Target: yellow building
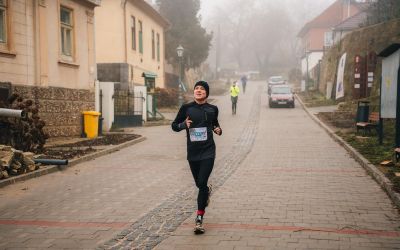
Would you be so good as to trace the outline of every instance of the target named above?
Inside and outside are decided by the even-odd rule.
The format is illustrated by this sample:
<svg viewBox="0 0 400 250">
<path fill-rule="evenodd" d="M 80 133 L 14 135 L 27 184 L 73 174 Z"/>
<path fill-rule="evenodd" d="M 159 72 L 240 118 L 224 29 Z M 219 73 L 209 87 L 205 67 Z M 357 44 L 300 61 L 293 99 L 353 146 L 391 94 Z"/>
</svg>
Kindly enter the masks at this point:
<svg viewBox="0 0 400 250">
<path fill-rule="evenodd" d="M 98 80 L 106 82 L 120 82 L 122 86 L 131 88 L 135 85 L 147 85 L 149 90 L 155 87 L 165 87 L 164 72 L 164 64 L 165 52 L 164 47 L 165 41 L 164 36 L 164 32 L 169 26 L 169 22 L 164 18 L 149 4 L 143 0 L 102 0 L 102 6 L 95 9 L 96 23 L 96 60 L 98 67 Z"/>
<path fill-rule="evenodd" d="M 26 98 L 32 98 L 40 107 L 40 115 L 47 123 L 47 131 L 52 135 L 77 135 L 81 133 L 80 111 L 94 108 L 94 83 L 96 79 L 96 73 L 94 33 L 94 8 L 100 5 L 100 0 L 0 0 L 0 82 L 11 84 L 11 91 L 22 94 Z"/>
</svg>

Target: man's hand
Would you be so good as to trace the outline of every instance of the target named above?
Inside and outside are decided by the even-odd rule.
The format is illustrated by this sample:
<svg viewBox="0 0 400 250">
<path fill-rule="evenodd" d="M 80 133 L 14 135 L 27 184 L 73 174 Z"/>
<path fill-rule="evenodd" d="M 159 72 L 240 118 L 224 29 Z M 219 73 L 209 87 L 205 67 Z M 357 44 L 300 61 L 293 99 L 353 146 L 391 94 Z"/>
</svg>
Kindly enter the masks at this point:
<svg viewBox="0 0 400 250">
<path fill-rule="evenodd" d="M 192 121 L 192 119 L 191 121 L 188 115 L 185 121 L 186 127 L 189 128 L 190 128 Z"/>
<path fill-rule="evenodd" d="M 215 132 L 217 135 L 221 135 L 222 131 L 220 127 L 215 127 L 217 128 L 214 128 L 213 132 L 214 130 L 214 134 Z"/>
</svg>

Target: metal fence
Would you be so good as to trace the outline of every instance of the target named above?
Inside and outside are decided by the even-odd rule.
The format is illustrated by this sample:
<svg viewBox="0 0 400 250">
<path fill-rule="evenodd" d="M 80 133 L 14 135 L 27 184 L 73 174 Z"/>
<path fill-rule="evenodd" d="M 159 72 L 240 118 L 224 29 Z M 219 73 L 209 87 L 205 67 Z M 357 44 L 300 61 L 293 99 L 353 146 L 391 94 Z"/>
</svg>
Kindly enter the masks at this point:
<svg viewBox="0 0 400 250">
<path fill-rule="evenodd" d="M 143 104 L 144 98 L 142 92 L 136 93 L 132 90 L 128 90 L 114 89 L 114 122 L 115 126 L 120 127 L 141 126 L 143 123 L 142 115 L 143 117 Z"/>
</svg>

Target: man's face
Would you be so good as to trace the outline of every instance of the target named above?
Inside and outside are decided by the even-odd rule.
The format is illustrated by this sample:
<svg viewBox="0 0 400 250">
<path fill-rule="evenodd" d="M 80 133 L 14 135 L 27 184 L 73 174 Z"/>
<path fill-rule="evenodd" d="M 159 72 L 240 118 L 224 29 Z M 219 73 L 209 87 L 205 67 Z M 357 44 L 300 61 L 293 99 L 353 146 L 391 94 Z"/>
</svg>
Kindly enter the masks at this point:
<svg viewBox="0 0 400 250">
<path fill-rule="evenodd" d="M 194 96 L 195 100 L 202 101 L 206 99 L 206 91 L 204 87 L 200 85 L 197 85 L 194 89 Z"/>
</svg>

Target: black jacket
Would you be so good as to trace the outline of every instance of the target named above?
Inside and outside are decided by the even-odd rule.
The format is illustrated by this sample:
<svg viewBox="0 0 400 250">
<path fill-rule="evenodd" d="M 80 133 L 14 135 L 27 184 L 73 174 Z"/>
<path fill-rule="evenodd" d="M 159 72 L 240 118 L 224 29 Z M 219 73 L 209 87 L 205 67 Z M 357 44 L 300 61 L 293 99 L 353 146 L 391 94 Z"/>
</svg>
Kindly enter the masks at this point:
<svg viewBox="0 0 400 250">
<path fill-rule="evenodd" d="M 206 159 L 215 158 L 215 154 L 216 150 L 215 145 L 213 138 L 213 131 L 215 127 L 220 127 L 218 120 L 218 107 L 207 103 L 203 104 L 197 104 L 196 102 L 192 102 L 187 104 L 182 105 L 175 119 L 171 124 L 172 130 L 178 132 L 184 129 L 186 130 L 187 140 L 187 159 L 190 161 L 197 161 Z M 200 141 L 192 141 L 191 138 L 190 133 L 193 132 L 192 128 L 206 128 L 207 134 L 207 139 Z M 185 121 L 188 116 L 192 123 L 189 129 L 187 127 Z"/>
</svg>

